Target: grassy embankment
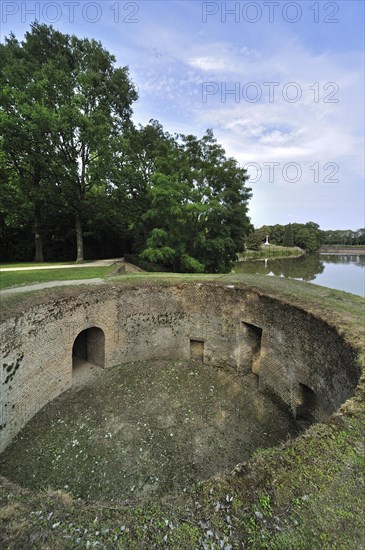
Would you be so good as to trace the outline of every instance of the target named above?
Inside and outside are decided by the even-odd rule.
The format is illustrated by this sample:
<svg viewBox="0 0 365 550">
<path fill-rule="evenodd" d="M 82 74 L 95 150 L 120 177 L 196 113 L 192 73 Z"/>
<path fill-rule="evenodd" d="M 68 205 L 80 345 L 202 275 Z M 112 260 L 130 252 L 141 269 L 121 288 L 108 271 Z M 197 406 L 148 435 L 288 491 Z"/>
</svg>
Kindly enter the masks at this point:
<svg viewBox="0 0 365 550">
<path fill-rule="evenodd" d="M 101 262 L 86 262 L 83 264 L 75 264 L 71 266 L 67 263 L 40 264 L 13 264 L 2 264 L 0 267 L 0 290 L 46 282 L 67 281 L 89 279 L 107 279 L 115 274 L 118 269 L 124 270 L 126 275 L 132 273 L 141 272 L 141 269 L 127 262 L 116 262 L 111 265 L 105 265 Z M 25 268 L 27 269 L 17 271 L 16 268 Z M 3 268 L 14 269 L 9 272 Z"/>
<path fill-rule="evenodd" d="M 363 550 L 365 528 L 364 449 L 365 390 L 363 374 L 355 395 L 325 422 L 313 426 L 303 435 L 271 449 L 257 451 L 254 458 L 231 472 L 195 485 L 185 493 L 164 501 L 122 502 L 78 501 L 65 490 L 55 491 L 50 488 L 38 492 L 22 489 L 2 479 L 0 483 L 0 546 L 5 549 L 45 548 L 63 549 L 67 548 L 146 549 L 155 548 L 181 550 L 201 548 L 296 550 L 329 549 Z M 220 277 L 162 275 L 130 275 L 112 279 L 112 283 L 141 284 L 200 281 L 217 281 L 249 287 L 304 308 L 312 314 L 323 318 L 337 329 L 356 351 L 360 365 L 364 365 L 364 299 L 353 295 L 296 281 L 256 276 L 229 275 Z M 21 311 L 36 301 L 79 292 L 75 287 L 28 294 L 4 298 L 4 305 L 8 305 L 7 313 Z"/>
<path fill-rule="evenodd" d="M 82 267 L 42 270 L 35 269 L 30 271 L 18 271 L 0 272 L 0 289 L 3 289 L 51 281 L 79 280 L 84 279 L 101 278 L 105 278 L 107 275 L 115 270 L 115 266 L 99 266 L 97 267 Z M 23 263 L 20 267 L 26 267 Z"/>
<path fill-rule="evenodd" d="M 88 279 L 97 278 L 106 278 L 112 275 L 117 266 L 100 266 L 86 267 L 78 266 L 67 268 L 55 269 L 55 266 L 60 266 L 67 265 L 67 261 L 62 263 L 46 263 L 38 264 L 26 263 L 0 264 L 0 289 L 4 289 L 44 282 Z M 297 247 L 285 247 L 272 245 L 263 248 L 259 251 L 247 251 L 239 256 L 239 261 L 264 258 L 276 259 L 276 258 L 300 256 L 305 252 Z M 24 268 L 34 267 L 34 270 L 24 271 L 1 271 L 2 268 Z M 36 268 L 52 266 L 52 269 L 43 269 L 39 270 Z M 123 265 L 121 262 L 117 265 Z"/>
</svg>

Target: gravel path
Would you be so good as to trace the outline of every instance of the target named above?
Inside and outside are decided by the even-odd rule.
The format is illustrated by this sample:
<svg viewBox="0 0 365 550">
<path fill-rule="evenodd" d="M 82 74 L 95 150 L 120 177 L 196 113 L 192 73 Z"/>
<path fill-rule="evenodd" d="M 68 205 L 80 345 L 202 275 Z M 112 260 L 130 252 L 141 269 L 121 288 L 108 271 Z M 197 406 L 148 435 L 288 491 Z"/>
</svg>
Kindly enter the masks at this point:
<svg viewBox="0 0 365 550">
<path fill-rule="evenodd" d="M 21 293 L 50 288 L 62 286 L 74 285 L 95 284 L 101 284 L 105 282 L 104 279 L 98 278 L 91 279 L 72 280 L 60 281 L 52 281 L 41 283 L 32 284 L 19 287 L 15 287 L 7 289 L 0 291 L 0 297 L 3 296 L 16 293 Z"/>
</svg>

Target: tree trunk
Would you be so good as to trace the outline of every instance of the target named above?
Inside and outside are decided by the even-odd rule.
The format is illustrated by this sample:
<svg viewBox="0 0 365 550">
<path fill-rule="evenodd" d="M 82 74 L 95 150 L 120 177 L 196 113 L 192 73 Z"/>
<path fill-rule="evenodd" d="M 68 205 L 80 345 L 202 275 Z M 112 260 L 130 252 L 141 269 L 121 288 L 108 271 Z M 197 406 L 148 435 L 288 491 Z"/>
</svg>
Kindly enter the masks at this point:
<svg viewBox="0 0 365 550">
<path fill-rule="evenodd" d="M 34 225 L 35 247 L 35 253 L 34 262 L 44 262 L 43 247 L 43 238 L 41 226 L 41 209 L 39 205 L 35 203 L 34 214 Z"/>
<path fill-rule="evenodd" d="M 82 229 L 81 218 L 79 213 L 76 213 L 75 218 L 76 241 L 77 243 L 77 257 L 76 262 L 83 262 L 84 260 L 83 243 L 83 236 Z"/>
</svg>

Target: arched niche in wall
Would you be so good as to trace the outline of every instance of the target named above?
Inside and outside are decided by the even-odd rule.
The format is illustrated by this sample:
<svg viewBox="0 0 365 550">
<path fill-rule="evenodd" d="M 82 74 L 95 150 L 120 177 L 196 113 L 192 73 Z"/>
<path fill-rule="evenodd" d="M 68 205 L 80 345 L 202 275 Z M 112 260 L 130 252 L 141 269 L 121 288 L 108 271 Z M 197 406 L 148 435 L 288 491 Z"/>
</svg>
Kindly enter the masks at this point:
<svg viewBox="0 0 365 550">
<path fill-rule="evenodd" d="M 72 352 L 73 368 L 83 362 L 90 363 L 100 367 L 104 367 L 105 359 L 105 336 L 103 330 L 97 327 L 91 327 L 80 332 L 76 338 L 73 345 Z"/>
</svg>

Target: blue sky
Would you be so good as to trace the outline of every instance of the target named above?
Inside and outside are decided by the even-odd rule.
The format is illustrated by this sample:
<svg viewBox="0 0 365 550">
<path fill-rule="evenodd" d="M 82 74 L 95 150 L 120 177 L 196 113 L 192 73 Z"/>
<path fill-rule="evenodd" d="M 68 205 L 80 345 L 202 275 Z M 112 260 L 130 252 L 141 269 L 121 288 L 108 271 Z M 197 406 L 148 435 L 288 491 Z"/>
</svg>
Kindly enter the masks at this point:
<svg viewBox="0 0 365 550">
<path fill-rule="evenodd" d="M 21 39 L 35 17 L 63 31 L 99 40 L 116 56 L 118 65 L 129 65 L 132 79 L 138 87 L 140 99 L 134 107 L 134 122 L 145 124 L 152 118 L 159 120 L 167 131 L 201 135 L 210 127 L 228 154 L 248 168 L 253 195 L 250 205 L 250 215 L 254 225 L 314 221 L 324 229 L 356 229 L 364 225 L 364 2 L 355 0 L 333 2 L 305 0 L 295 2 L 283 1 L 202 2 L 197 0 L 75 1 L 3 1 L 1 7 L 1 40 L 12 31 Z"/>
</svg>

